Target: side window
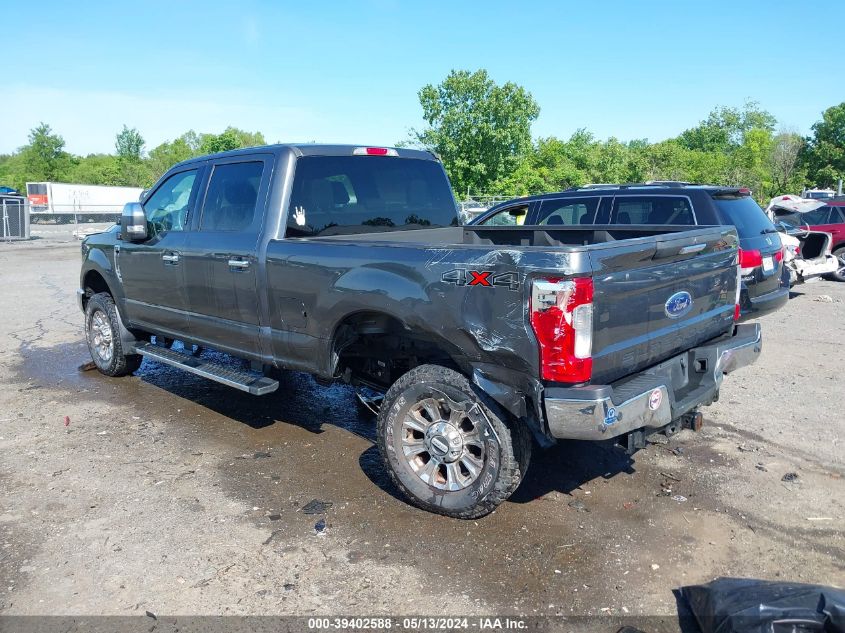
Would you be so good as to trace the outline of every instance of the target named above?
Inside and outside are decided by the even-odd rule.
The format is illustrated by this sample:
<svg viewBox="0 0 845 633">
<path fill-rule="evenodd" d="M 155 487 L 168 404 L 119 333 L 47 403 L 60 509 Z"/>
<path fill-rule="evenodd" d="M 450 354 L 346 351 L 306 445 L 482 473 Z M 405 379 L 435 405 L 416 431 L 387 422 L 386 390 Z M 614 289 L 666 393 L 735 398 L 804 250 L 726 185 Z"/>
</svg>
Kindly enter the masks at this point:
<svg viewBox="0 0 845 633">
<path fill-rule="evenodd" d="M 830 211 L 832 207 L 828 206 L 824 206 L 802 214 L 801 220 L 802 224 L 812 226 L 828 224 L 829 222 Z"/>
<path fill-rule="evenodd" d="M 837 206 L 832 206 L 831 209 L 832 209 L 831 216 L 828 222 L 832 224 L 841 223 L 845 223 L 845 207 Z"/>
<path fill-rule="evenodd" d="M 187 223 L 190 197 L 197 175 L 197 170 L 191 170 L 172 175 L 144 202 L 143 207 L 149 226 L 149 232 L 152 237 L 168 231 L 184 231 Z"/>
<path fill-rule="evenodd" d="M 611 224 L 641 224 L 664 225 L 696 225 L 695 217 L 689 202 L 686 198 L 667 196 L 619 196 L 615 198 L 613 211 L 611 215 Z"/>
<path fill-rule="evenodd" d="M 594 223 L 597 208 L 600 197 L 575 199 L 571 198 L 555 200 L 544 200 L 539 214 L 539 225 L 569 225 L 590 224 Z"/>
<path fill-rule="evenodd" d="M 239 231 L 247 229 L 253 222 L 256 212 L 258 191 L 265 163 L 259 161 L 215 165 L 210 180 L 203 208 L 200 226 L 200 231 Z"/>
<path fill-rule="evenodd" d="M 528 211 L 528 205 L 521 205 L 523 206 L 512 207 L 499 211 L 479 224 L 489 226 L 520 226 L 524 224 Z"/>
</svg>

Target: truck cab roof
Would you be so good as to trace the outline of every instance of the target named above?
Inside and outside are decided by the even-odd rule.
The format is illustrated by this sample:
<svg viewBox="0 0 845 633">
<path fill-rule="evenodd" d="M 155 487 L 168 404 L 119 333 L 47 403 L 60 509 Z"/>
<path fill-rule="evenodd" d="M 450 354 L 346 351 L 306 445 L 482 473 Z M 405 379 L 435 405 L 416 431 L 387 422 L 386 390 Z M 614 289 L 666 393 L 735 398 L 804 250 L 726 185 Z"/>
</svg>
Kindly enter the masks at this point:
<svg viewBox="0 0 845 633">
<path fill-rule="evenodd" d="M 260 153 L 271 153 L 275 155 L 290 153 L 297 157 L 306 156 L 348 156 L 365 154 L 396 156 L 394 157 L 439 161 L 438 157 L 430 151 L 413 149 L 370 145 L 299 143 L 282 143 L 242 148 L 194 157 L 178 163 L 176 166 L 188 165 L 215 159 L 225 158 Z"/>
</svg>

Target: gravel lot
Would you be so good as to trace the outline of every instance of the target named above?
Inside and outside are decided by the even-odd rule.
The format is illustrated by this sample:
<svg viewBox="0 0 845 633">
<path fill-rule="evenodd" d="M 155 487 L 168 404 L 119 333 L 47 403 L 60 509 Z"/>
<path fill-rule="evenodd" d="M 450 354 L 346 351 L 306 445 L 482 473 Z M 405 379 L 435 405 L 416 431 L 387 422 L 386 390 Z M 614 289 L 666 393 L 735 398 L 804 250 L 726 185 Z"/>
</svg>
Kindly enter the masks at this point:
<svg viewBox="0 0 845 633">
<path fill-rule="evenodd" d="M 146 361 L 136 376 L 117 380 L 77 368 L 89 358 L 74 297 L 80 259 L 78 242 L 58 229 L 27 243 L 0 244 L 0 282 L 5 290 L 0 328 L 0 614 L 368 614 L 658 615 L 676 613 L 675 588 L 725 575 L 845 585 L 845 482 L 842 351 L 845 340 L 845 284 L 824 281 L 800 287 L 787 307 L 762 319 L 765 345 L 759 363 L 725 379 L 720 402 L 706 410 L 702 432 L 684 431 L 629 458 L 605 445 L 570 442 L 539 454 L 515 497 L 482 521 L 462 522 L 417 511 L 397 498 L 377 460 L 372 423 L 358 418 L 352 391 L 339 385 L 324 389 L 302 374 L 289 374 L 276 394 L 258 398 Z M 322 514 L 305 514 L 301 508 L 315 498 L 334 504 Z M 323 535 L 313 529 L 322 517 L 328 525 Z"/>
</svg>

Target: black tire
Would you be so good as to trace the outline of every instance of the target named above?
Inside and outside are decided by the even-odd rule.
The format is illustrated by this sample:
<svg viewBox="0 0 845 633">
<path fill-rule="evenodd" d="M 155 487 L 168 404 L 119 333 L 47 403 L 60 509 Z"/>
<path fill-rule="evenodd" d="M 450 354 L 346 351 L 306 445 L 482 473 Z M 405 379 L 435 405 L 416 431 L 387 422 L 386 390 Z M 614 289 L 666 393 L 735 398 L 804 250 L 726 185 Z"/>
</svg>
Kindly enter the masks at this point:
<svg viewBox="0 0 845 633">
<path fill-rule="evenodd" d="M 91 296 L 87 301 L 85 317 L 85 327 L 86 339 L 92 359 L 100 372 L 106 375 L 114 377 L 124 376 L 132 373 L 140 367 L 142 360 L 142 356 L 137 354 L 125 354 L 120 335 L 120 322 L 116 307 L 111 296 L 107 293 L 99 293 Z M 110 354 L 105 353 L 106 349 L 110 350 Z"/>
<path fill-rule="evenodd" d="M 838 259 L 839 267 L 837 271 L 826 276 L 828 279 L 843 282 L 845 282 L 845 245 L 833 251 L 833 255 Z"/>
<path fill-rule="evenodd" d="M 406 373 L 389 388 L 381 407 L 377 424 L 377 441 L 383 461 L 392 481 L 413 505 L 428 511 L 456 518 L 475 519 L 491 513 L 517 489 L 528 467 L 532 446 L 530 433 L 524 425 L 510 418 L 491 400 L 458 372 L 441 366 L 422 365 Z M 408 424 L 419 425 L 420 415 L 429 423 L 425 432 L 410 428 Z M 432 415 L 422 404 L 436 406 L 439 417 Z M 426 449 L 412 457 L 406 457 L 405 450 L 419 451 L 421 446 Z M 455 442 L 455 433 L 441 429 L 456 429 L 461 441 Z M 462 486 L 451 490 L 446 488 L 456 485 Z M 449 421 L 443 416 L 448 412 Z"/>
</svg>

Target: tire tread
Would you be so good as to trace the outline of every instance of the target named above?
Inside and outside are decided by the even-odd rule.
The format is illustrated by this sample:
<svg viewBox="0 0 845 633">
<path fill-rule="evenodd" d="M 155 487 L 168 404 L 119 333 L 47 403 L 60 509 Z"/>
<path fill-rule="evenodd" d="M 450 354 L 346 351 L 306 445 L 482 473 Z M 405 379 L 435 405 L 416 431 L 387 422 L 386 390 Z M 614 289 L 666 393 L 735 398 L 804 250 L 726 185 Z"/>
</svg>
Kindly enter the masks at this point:
<svg viewBox="0 0 845 633">
<path fill-rule="evenodd" d="M 523 479 L 530 460 L 532 439 L 527 428 L 521 423 L 508 417 L 495 402 L 478 389 L 463 375 L 452 369 L 436 365 L 421 365 L 407 372 L 392 385 L 385 395 L 378 418 L 377 429 L 378 444 L 383 463 L 392 482 L 412 505 L 430 512 L 467 520 L 480 518 L 490 513 L 513 494 Z M 500 441 L 500 466 L 498 476 L 491 489 L 476 505 L 464 510 L 448 509 L 426 503 L 418 498 L 404 485 L 389 463 L 385 443 L 387 418 L 392 402 L 411 385 L 421 382 L 428 383 L 442 383 L 458 389 L 470 396 L 474 396 L 481 404 Z"/>
<path fill-rule="evenodd" d="M 111 377 L 120 377 L 132 374 L 140 368 L 143 358 L 140 354 L 125 354 L 120 337 L 120 320 L 113 299 L 109 293 L 103 292 L 92 295 L 88 299 L 86 309 L 86 341 L 90 344 L 88 331 L 90 320 L 95 309 L 100 308 L 107 316 L 112 329 L 114 346 L 112 360 L 109 366 L 105 368 L 98 363 L 95 354 L 91 349 L 91 356 L 100 372 Z"/>
</svg>

